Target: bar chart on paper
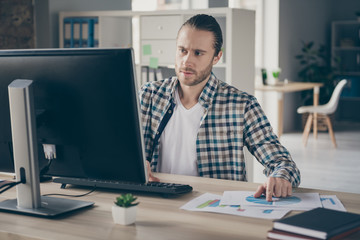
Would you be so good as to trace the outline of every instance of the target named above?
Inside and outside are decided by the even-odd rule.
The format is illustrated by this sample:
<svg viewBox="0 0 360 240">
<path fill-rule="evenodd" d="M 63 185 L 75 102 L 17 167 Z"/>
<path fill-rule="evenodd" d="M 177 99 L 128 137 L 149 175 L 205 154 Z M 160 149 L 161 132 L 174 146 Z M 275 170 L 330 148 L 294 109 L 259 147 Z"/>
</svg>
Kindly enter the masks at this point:
<svg viewBox="0 0 360 240">
<path fill-rule="evenodd" d="M 346 212 L 346 210 L 344 206 L 341 202 L 337 197 L 336 195 L 320 195 L 321 202 L 324 208 L 325 208 L 342 211 Z"/>
<path fill-rule="evenodd" d="M 202 209 L 206 207 L 225 207 L 224 205 L 220 205 L 220 197 L 219 199 L 209 200 L 197 206 L 196 208 Z M 241 210 L 240 206 L 238 205 L 231 205 L 228 207 L 238 208 L 238 211 Z"/>
<path fill-rule="evenodd" d="M 203 203 L 196 207 L 201 209 L 203 209 L 201 208 L 208 207 L 218 207 L 220 202 L 220 199 L 217 199 L 213 200 L 209 200 Z"/>
</svg>

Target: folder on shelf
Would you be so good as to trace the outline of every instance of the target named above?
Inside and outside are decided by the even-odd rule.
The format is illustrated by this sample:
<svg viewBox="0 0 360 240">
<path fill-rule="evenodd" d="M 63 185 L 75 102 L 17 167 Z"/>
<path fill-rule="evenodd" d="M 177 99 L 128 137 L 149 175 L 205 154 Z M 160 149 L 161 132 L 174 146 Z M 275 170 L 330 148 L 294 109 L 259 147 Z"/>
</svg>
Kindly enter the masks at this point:
<svg viewBox="0 0 360 240">
<path fill-rule="evenodd" d="M 64 47 L 67 48 L 95 47 L 98 47 L 98 35 L 99 37 L 98 29 L 98 17 L 69 17 L 64 19 Z"/>
</svg>

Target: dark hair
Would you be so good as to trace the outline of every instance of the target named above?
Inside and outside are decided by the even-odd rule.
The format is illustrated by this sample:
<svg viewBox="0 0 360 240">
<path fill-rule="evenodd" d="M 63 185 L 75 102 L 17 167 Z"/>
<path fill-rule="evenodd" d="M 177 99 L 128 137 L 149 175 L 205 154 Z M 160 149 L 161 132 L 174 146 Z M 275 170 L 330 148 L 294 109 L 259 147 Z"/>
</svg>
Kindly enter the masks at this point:
<svg viewBox="0 0 360 240">
<path fill-rule="evenodd" d="M 188 26 L 198 30 L 202 30 L 212 32 L 214 36 L 214 41 L 213 46 L 215 50 L 215 57 L 221 50 L 221 48 L 223 43 L 222 32 L 220 27 L 218 23 L 215 18 L 209 15 L 203 14 L 199 14 L 192 17 L 185 22 L 181 27 L 179 31 L 185 26 Z"/>
</svg>

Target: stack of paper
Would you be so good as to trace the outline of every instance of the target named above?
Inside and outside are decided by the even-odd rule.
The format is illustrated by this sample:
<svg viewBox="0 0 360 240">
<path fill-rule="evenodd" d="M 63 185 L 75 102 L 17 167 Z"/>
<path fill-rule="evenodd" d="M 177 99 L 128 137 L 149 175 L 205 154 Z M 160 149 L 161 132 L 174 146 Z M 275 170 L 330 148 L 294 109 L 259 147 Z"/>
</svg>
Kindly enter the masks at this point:
<svg viewBox="0 0 360 240">
<path fill-rule="evenodd" d="M 335 209 L 342 211 L 346 211 L 344 207 L 335 195 L 327 195 L 321 196 L 317 193 L 293 193 L 293 195 L 285 198 L 275 198 L 270 202 L 266 201 L 265 196 L 257 198 L 253 197 L 254 192 L 242 191 L 225 191 L 223 196 L 209 193 L 206 193 L 190 201 L 180 208 L 189 211 L 199 211 L 212 212 L 242 216 L 270 219 L 279 219 L 286 215 L 290 210 L 308 210 L 320 207 Z"/>
</svg>

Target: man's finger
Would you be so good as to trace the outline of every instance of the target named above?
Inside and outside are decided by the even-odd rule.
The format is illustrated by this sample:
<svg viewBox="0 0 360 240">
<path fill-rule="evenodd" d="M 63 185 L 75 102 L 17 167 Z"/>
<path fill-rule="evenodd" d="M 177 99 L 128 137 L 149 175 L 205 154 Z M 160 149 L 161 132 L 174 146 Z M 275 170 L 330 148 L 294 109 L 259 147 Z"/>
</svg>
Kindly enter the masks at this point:
<svg viewBox="0 0 360 240">
<path fill-rule="evenodd" d="M 281 196 L 282 197 L 287 197 L 288 195 L 288 186 L 289 185 L 286 184 L 282 185 Z"/>
<path fill-rule="evenodd" d="M 276 197 L 281 197 L 282 195 L 282 186 L 279 182 L 275 180 L 274 189 L 274 194 L 272 194 Z"/>
<path fill-rule="evenodd" d="M 290 196 L 292 195 L 292 187 L 290 183 L 287 189 L 287 193 L 289 197 Z"/>
<path fill-rule="evenodd" d="M 274 192 L 274 184 L 275 186 L 274 180 L 271 176 L 270 178 L 268 178 L 266 190 L 266 200 L 268 201 L 272 201 L 272 197 Z"/>
<path fill-rule="evenodd" d="M 265 192 L 266 188 L 265 184 L 263 185 L 259 185 L 256 192 L 255 191 L 254 197 L 256 198 L 261 197 L 261 195 Z"/>
</svg>

